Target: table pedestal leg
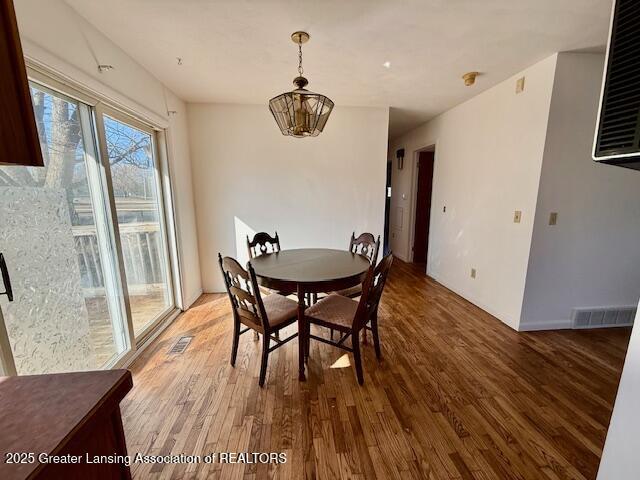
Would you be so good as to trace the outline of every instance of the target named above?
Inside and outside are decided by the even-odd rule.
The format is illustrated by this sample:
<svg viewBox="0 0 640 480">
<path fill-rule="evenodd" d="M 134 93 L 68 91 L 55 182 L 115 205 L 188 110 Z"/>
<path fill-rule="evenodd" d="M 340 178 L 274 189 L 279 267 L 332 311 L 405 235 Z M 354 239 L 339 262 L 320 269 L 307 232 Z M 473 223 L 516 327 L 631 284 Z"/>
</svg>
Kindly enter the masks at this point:
<svg viewBox="0 0 640 480">
<path fill-rule="evenodd" d="M 305 381 L 305 367 L 304 363 L 305 357 L 306 333 L 306 325 L 304 313 L 305 309 L 305 295 L 302 287 L 298 285 L 297 293 L 298 295 L 298 307 L 297 311 L 298 331 L 299 361 L 299 381 Z"/>
</svg>

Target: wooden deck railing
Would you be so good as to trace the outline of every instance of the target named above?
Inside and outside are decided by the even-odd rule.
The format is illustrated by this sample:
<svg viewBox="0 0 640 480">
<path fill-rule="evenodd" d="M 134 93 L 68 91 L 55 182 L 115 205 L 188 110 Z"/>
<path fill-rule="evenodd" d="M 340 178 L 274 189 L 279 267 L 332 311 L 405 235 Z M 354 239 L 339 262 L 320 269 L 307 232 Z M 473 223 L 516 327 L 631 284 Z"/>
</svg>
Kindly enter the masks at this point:
<svg viewBox="0 0 640 480">
<path fill-rule="evenodd" d="M 165 284 L 165 278 L 161 232 L 156 222 L 140 222 L 138 223 L 124 223 L 119 226 L 128 287 L 132 290 L 141 291 L 156 290 Z M 95 225 L 77 226 L 72 228 L 81 274 L 81 284 L 86 296 L 91 296 L 91 290 L 103 291 L 104 285 L 104 279 Z"/>
</svg>

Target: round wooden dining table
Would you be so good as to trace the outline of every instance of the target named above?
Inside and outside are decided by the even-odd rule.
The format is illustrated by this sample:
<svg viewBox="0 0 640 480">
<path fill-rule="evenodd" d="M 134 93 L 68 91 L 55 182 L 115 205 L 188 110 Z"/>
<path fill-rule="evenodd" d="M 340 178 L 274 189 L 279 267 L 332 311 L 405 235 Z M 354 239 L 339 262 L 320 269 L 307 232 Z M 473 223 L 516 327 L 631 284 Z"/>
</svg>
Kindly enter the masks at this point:
<svg viewBox="0 0 640 480">
<path fill-rule="evenodd" d="M 310 294 L 340 290 L 355 286 L 363 281 L 370 266 L 369 260 L 362 255 L 342 250 L 318 248 L 284 250 L 274 253 L 264 254 L 250 260 L 260 284 L 265 287 L 283 292 L 296 292 L 298 297 L 298 309 L 297 313 L 298 329 L 299 361 L 299 380 L 305 380 L 304 350 L 306 330 L 304 313 L 305 307 L 305 295 Z"/>
</svg>

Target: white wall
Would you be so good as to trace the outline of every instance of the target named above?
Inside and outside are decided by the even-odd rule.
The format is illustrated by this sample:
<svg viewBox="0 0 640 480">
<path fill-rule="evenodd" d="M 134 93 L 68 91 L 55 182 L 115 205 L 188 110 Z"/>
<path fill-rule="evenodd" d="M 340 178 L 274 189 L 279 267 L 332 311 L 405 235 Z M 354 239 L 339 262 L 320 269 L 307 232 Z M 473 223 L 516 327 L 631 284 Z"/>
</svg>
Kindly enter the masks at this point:
<svg viewBox="0 0 640 480">
<path fill-rule="evenodd" d="M 312 247 L 347 248 L 352 231 L 383 234 L 388 120 L 388 109 L 336 107 L 323 133 L 317 138 L 297 139 L 281 135 L 266 105 L 240 105 L 188 104 L 190 140 L 203 286 L 205 291 L 224 291 L 216 254 L 237 256 L 242 262 L 247 260 L 245 234 L 257 231 L 278 231 L 283 248 Z"/>
<path fill-rule="evenodd" d="M 201 286 L 193 207 L 193 197 L 188 145 L 187 141 L 186 106 L 174 95 L 165 89 L 160 82 L 78 14 L 62 0 L 16 0 L 15 7 L 25 56 L 37 64 L 42 64 L 54 71 L 62 78 L 68 78 L 90 91 L 100 93 L 116 105 L 126 107 L 159 126 L 168 129 L 170 162 L 178 228 L 179 249 L 184 290 L 182 295 L 187 302 L 196 297 L 201 290 Z M 98 72 L 97 63 L 113 65 L 114 69 L 102 74 Z M 167 110 L 177 110 L 177 115 L 167 119 Z"/>
<path fill-rule="evenodd" d="M 167 91 L 167 101 L 168 111 L 176 111 L 169 118 L 169 126 L 167 130 L 167 144 L 170 163 L 169 167 L 171 176 L 175 213 L 176 232 L 180 262 L 180 274 L 182 281 L 183 304 L 186 309 L 193 304 L 202 293 L 202 287 L 198 249 L 197 230 L 192 177 L 188 130 L 189 132 L 187 105 L 171 92 Z"/>
<path fill-rule="evenodd" d="M 639 306 L 627 352 L 625 362 L 607 435 L 597 477 L 598 480 L 637 480 L 640 470 L 640 435 L 640 417 L 638 410 L 640 403 L 640 308 Z"/>
<path fill-rule="evenodd" d="M 604 61 L 604 54 L 561 53 L 558 57 L 536 213 L 520 330 L 571 327 L 571 309 L 578 307 L 635 306 L 640 296 L 640 201 L 640 173 L 617 167 L 594 163 L 591 154 Z M 558 212 L 557 226 L 548 226 L 550 212 Z"/>
<path fill-rule="evenodd" d="M 391 227 L 390 245 L 394 253 L 408 261 L 411 257 L 413 218 L 413 192 L 415 181 L 415 151 L 436 144 L 427 274 L 517 329 L 520 317 L 549 110 L 557 55 L 553 55 L 485 92 L 443 114 L 391 143 L 388 157 L 393 160 Z M 399 148 L 406 148 L 405 169 L 398 171 L 394 152 Z M 523 93 L 515 94 L 516 78 L 526 76 L 526 86 Z M 522 221 L 518 224 L 513 223 L 514 210 L 522 210 Z M 471 267 L 477 268 L 477 279 L 470 278 Z"/>
</svg>

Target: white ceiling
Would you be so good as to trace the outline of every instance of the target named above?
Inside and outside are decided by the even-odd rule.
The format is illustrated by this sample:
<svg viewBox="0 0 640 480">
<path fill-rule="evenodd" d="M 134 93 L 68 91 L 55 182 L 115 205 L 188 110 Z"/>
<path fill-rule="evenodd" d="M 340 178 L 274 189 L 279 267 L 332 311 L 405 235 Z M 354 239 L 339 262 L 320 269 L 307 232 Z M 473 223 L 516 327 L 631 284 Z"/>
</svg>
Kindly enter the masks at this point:
<svg viewBox="0 0 640 480">
<path fill-rule="evenodd" d="M 310 32 L 311 40 L 304 48 L 304 66 L 310 89 L 327 95 L 341 106 L 391 106 L 390 137 L 397 136 L 557 51 L 598 49 L 606 43 L 611 0 L 211 0 L 65 0 L 77 11 L 186 101 L 267 104 L 269 98 L 290 89 L 297 65 L 297 49 L 288 37 L 293 31 L 302 29 Z M 471 69 L 482 72 L 474 87 L 465 88 L 460 76 Z M 391 62 L 391 69 L 382 67 L 385 61 Z M 180 67 L 175 57 L 184 59 Z"/>
</svg>

